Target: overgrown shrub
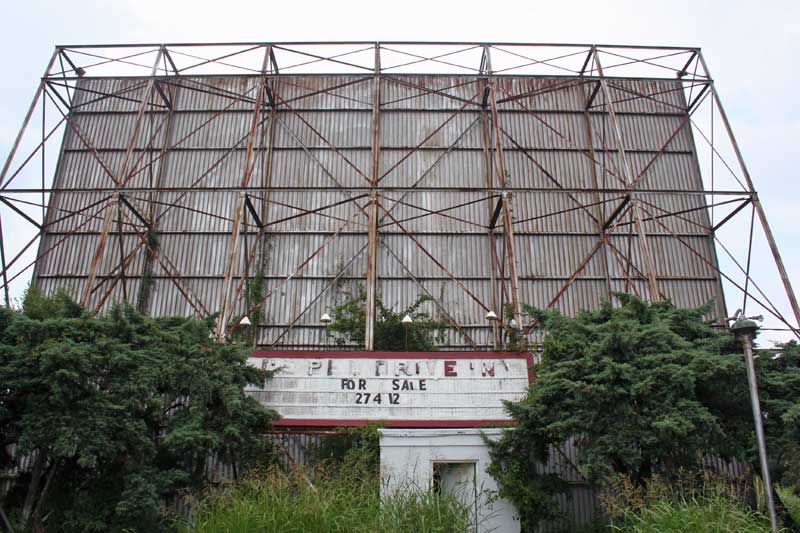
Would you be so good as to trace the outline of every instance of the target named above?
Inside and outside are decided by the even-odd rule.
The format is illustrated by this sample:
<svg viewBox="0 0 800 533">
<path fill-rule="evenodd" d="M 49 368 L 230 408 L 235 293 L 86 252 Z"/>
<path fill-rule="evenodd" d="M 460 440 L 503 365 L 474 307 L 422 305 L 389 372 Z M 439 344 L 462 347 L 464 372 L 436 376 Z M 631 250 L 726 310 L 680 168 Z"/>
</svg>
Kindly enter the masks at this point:
<svg viewBox="0 0 800 533">
<path fill-rule="evenodd" d="M 22 312 L 0 308 L 0 449 L 14 445 L 16 458 L 31 457 L 33 465 L 29 474 L 20 477 L 3 506 L 19 518 L 15 525 L 20 531 L 31 525 L 38 531 L 158 531 L 163 525 L 160 512 L 163 499 L 183 488 L 200 487 L 207 481 L 206 466 L 211 455 L 229 463 L 258 462 L 270 457 L 261 434 L 277 415 L 243 392 L 247 385 L 261 385 L 270 374 L 247 364 L 248 351 L 238 346 L 216 344 L 209 339 L 210 322 L 181 318 L 147 318 L 128 306 L 115 306 L 107 316 L 93 318 L 63 293 L 47 298 L 34 289 L 27 292 Z"/>
</svg>

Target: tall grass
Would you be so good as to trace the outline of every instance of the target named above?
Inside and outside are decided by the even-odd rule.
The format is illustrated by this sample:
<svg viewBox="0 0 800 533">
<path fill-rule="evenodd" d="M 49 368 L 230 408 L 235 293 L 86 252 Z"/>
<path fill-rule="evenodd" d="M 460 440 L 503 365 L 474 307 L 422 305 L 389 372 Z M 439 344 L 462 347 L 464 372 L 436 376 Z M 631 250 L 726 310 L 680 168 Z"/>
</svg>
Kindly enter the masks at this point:
<svg viewBox="0 0 800 533">
<path fill-rule="evenodd" d="M 400 532 L 429 533 L 464 532 L 468 527 L 469 510 L 452 496 L 436 494 L 430 491 L 411 490 L 381 501 L 377 479 L 361 471 L 315 474 L 313 483 L 304 475 L 286 473 L 277 468 L 260 473 L 252 473 L 241 480 L 210 492 L 197 506 L 189 523 L 183 525 L 180 529 L 185 532 L 210 533 L 255 532 Z"/>
<path fill-rule="evenodd" d="M 616 476 L 609 479 L 600 496 L 601 506 L 610 520 L 608 527 L 611 531 L 622 531 L 636 533 L 767 533 L 771 531 L 768 518 L 744 504 L 748 490 L 752 490 L 746 478 L 730 479 L 711 472 L 698 472 L 681 470 L 668 478 L 656 475 L 649 479 L 646 487 L 635 483 L 623 476 Z"/>
<path fill-rule="evenodd" d="M 764 516 L 749 509 L 738 502 L 720 494 L 714 496 L 696 497 L 680 500 L 662 500 L 651 503 L 639 510 L 625 513 L 622 520 L 615 521 L 611 526 L 611 530 L 635 533 L 766 533 L 771 532 L 769 520 Z"/>
</svg>

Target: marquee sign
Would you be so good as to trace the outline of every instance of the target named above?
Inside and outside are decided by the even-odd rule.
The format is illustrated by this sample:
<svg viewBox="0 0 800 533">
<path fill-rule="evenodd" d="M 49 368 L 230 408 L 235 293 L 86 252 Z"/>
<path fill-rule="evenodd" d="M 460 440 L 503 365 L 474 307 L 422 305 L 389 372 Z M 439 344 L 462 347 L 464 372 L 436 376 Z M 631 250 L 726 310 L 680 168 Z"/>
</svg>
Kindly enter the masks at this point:
<svg viewBox="0 0 800 533">
<path fill-rule="evenodd" d="M 532 361 L 530 353 L 520 352 L 355 352 L 329 351 L 255 351 L 248 360 L 249 364 L 275 372 L 274 377 L 266 381 L 261 388 L 249 388 L 248 393 L 280 414 L 283 418 L 274 425 L 298 427 L 360 425 L 373 420 L 392 427 L 469 427 L 507 423 L 511 420 L 503 407 L 502 400 L 518 400 L 524 397 L 530 381 Z"/>
</svg>

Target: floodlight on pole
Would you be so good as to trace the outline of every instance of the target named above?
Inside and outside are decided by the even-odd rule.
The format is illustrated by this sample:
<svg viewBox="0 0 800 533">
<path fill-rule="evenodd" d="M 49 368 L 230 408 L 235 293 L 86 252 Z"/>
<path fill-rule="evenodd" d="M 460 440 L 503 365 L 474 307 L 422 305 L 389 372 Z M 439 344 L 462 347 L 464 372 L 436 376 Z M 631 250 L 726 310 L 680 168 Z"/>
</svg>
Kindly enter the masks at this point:
<svg viewBox="0 0 800 533">
<path fill-rule="evenodd" d="M 489 310 L 485 315 L 485 319 L 489 321 L 494 321 L 498 320 L 498 316 L 496 314 L 493 310 Z"/>
<path fill-rule="evenodd" d="M 332 319 L 330 315 L 326 312 L 320 317 L 319 321 L 323 324 L 327 325 L 331 323 Z"/>
<path fill-rule="evenodd" d="M 239 325 L 244 326 L 250 326 L 252 323 L 249 318 L 248 316 L 245 316 L 240 320 Z"/>
<path fill-rule="evenodd" d="M 403 324 L 407 325 L 413 323 L 413 321 L 411 317 L 407 314 L 403 317 L 402 322 Z"/>
</svg>

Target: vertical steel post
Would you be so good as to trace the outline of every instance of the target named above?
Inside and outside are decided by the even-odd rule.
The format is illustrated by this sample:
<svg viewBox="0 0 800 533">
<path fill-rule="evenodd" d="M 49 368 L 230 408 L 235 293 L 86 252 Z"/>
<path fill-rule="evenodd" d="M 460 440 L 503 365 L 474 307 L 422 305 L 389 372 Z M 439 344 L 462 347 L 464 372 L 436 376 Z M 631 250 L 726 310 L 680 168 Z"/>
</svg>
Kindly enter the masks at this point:
<svg viewBox="0 0 800 533">
<path fill-rule="evenodd" d="M 491 221 L 495 209 L 494 196 L 491 190 L 493 186 L 493 168 L 491 154 L 491 144 L 489 128 L 489 119 L 487 110 L 489 94 L 488 80 L 492 73 L 490 47 L 489 45 L 484 45 L 480 72 L 487 77 L 483 81 L 483 95 L 481 111 L 481 117 L 484 163 L 484 168 L 487 203 L 487 221 Z M 491 286 L 492 309 L 498 316 L 502 317 L 503 310 L 498 307 L 497 276 L 499 269 L 497 258 L 494 228 L 487 224 L 488 250 L 491 263 L 490 274 Z M 500 335 L 498 320 L 491 320 L 490 325 L 492 332 L 492 347 L 495 351 L 499 349 L 500 341 Z"/>
<path fill-rule="evenodd" d="M 587 89 L 587 85 L 583 84 L 584 92 L 586 99 L 583 112 L 587 143 L 587 149 L 591 157 L 591 166 L 595 200 L 596 204 L 595 209 L 595 215 L 599 241 L 606 242 L 606 236 L 605 225 L 606 223 L 606 194 L 602 193 L 602 202 L 600 193 L 598 192 L 601 187 L 598 179 L 597 162 L 596 153 L 594 147 L 595 138 L 591 115 L 589 109 L 592 91 Z M 606 285 L 606 290 L 607 298 L 610 300 L 612 296 L 612 289 L 608 265 L 607 248 L 604 244 L 601 250 L 603 271 Z M 590 59 L 595 54 L 591 53 L 587 56 L 587 66 Z M 581 77 L 584 74 L 585 68 L 581 72 Z M 601 188 L 605 189 L 605 183 L 603 183 Z"/>
<path fill-rule="evenodd" d="M 713 79 L 711 85 L 712 96 L 721 117 L 738 162 L 751 194 L 752 201 L 768 243 L 795 317 L 798 327 L 800 327 L 800 308 L 779 250 L 754 186 L 737 141 L 734 135 L 728 118 L 716 89 Z M 708 78 L 712 79 L 703 56 L 702 52 L 698 52 L 699 59 Z"/>
<path fill-rule="evenodd" d="M 521 312 L 518 291 L 518 282 L 514 249 L 514 232 L 512 222 L 512 213 L 511 196 L 505 189 L 502 194 L 502 212 L 504 231 L 504 239 L 509 270 L 512 304 L 515 322 L 517 327 L 521 327 Z M 495 140 L 495 147 L 498 158 L 499 181 L 504 190 L 507 185 L 506 169 L 497 109 L 495 79 L 489 79 L 489 92 L 491 107 L 491 111 Z"/>
<path fill-rule="evenodd" d="M 660 301 L 660 294 L 655 274 L 653 257 L 641 219 L 637 199 L 632 197 L 635 186 L 635 180 L 624 148 L 623 141 L 610 91 L 607 84 L 597 50 L 594 46 L 594 58 L 607 107 L 611 124 L 616 140 L 620 163 L 627 187 L 631 190 L 631 212 L 637 232 L 637 237 L 645 262 L 645 276 L 647 277 L 650 301 Z"/>
<path fill-rule="evenodd" d="M 369 203 L 367 208 L 368 222 L 368 258 L 366 282 L 365 337 L 365 349 L 369 351 L 374 350 L 374 340 L 377 280 L 377 218 L 378 202 L 377 187 L 380 176 L 380 119 L 379 115 L 380 101 L 380 43 L 375 43 L 375 57 L 373 83 L 372 138 L 371 152 L 372 156 L 371 190 Z"/>
<path fill-rule="evenodd" d="M 747 373 L 748 383 L 758 447 L 762 480 L 764 484 L 770 521 L 773 533 L 778 533 L 778 526 L 772 490 L 772 484 L 769 469 L 767 451 L 757 384 L 752 347 L 753 336 L 759 327 L 752 320 L 742 319 L 732 325 L 731 329 L 742 342 Z"/>
<path fill-rule="evenodd" d="M 129 179 L 128 175 L 129 167 L 135 146 L 140 133 L 144 115 L 155 86 L 155 77 L 164 49 L 159 47 L 151 72 L 149 80 L 143 92 L 132 133 L 128 144 L 121 168 L 114 179 L 116 189 L 123 188 Z M 116 193 L 113 204 L 109 204 L 107 214 L 103 224 L 99 241 L 95 249 L 94 258 L 91 264 L 81 302 L 82 307 L 87 307 L 93 284 L 96 277 L 96 271 L 104 253 L 108 235 L 111 229 L 111 214 L 115 205 L 119 209 L 119 193 Z M 125 257 L 120 257 L 121 267 Z"/>
<path fill-rule="evenodd" d="M 217 323 L 217 329 L 216 336 L 217 342 L 223 342 L 234 303 L 234 297 L 232 289 L 234 269 L 236 262 L 236 250 L 245 203 L 245 194 L 240 192 L 234 215 L 231 236 L 228 242 L 228 246 L 220 313 Z M 255 99 L 247 141 L 240 188 L 246 189 L 249 185 L 255 165 L 253 156 L 256 138 L 261 118 L 272 46 L 267 44 L 265 51 Z"/>
</svg>

